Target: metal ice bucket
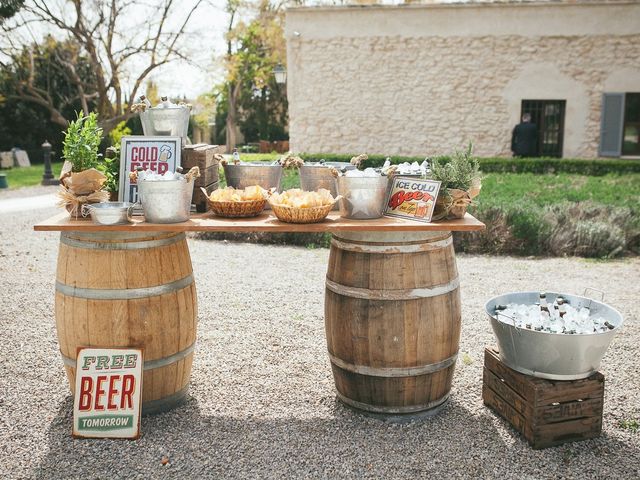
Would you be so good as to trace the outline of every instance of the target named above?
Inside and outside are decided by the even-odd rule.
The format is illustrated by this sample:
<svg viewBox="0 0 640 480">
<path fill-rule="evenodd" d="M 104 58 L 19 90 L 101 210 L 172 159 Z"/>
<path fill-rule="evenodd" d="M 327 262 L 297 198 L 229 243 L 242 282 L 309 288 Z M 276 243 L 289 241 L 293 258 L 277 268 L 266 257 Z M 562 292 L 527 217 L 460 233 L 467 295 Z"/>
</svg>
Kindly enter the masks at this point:
<svg viewBox="0 0 640 480">
<path fill-rule="evenodd" d="M 584 307 L 590 308 L 592 316 L 602 317 L 616 328 L 603 333 L 579 334 L 558 334 L 519 328 L 498 320 L 495 315 L 495 305 L 518 304 L 535 304 L 539 299 L 539 292 L 512 292 L 493 298 L 486 303 L 485 309 L 497 340 L 501 360 L 511 368 L 522 373 L 552 380 L 571 380 L 587 378 L 598 370 L 601 360 L 614 336 L 622 326 L 623 318 L 617 310 L 601 302 L 589 298 L 560 293 L 546 293 L 549 304 L 553 303 L 559 295 L 577 309 Z"/>
<path fill-rule="evenodd" d="M 301 188 L 306 191 L 317 191 L 321 189 L 329 190 L 334 198 L 338 195 L 337 190 L 337 181 L 330 171 L 330 167 L 334 167 L 339 170 L 343 169 L 348 170 L 355 169 L 355 166 L 345 162 L 329 162 L 325 163 L 319 163 L 305 164 L 299 168 Z M 335 210 L 339 208 L 339 204 L 337 202 L 333 209 Z"/>
<path fill-rule="evenodd" d="M 183 138 L 187 137 L 188 126 L 190 114 L 190 109 L 186 107 L 177 107 L 155 108 L 148 109 L 140 113 L 140 118 L 142 123 L 144 136 L 178 136 Z"/>
<path fill-rule="evenodd" d="M 180 223 L 188 220 L 190 215 L 190 210 L 194 185 L 194 181 L 188 182 L 184 180 L 150 181 L 138 180 L 140 199 L 143 208 L 146 221 L 152 223 Z"/>
<path fill-rule="evenodd" d="M 262 163 L 256 164 L 240 164 L 236 165 L 228 164 L 223 166 L 227 185 L 237 189 L 243 189 L 250 186 L 258 185 L 267 190 L 275 187 L 278 192 L 282 191 L 280 187 L 283 169 L 281 165 L 266 165 Z"/>
<path fill-rule="evenodd" d="M 382 217 L 386 200 L 388 181 L 388 177 L 384 176 L 374 177 L 351 177 L 341 176 L 337 178 L 338 188 L 338 193 L 343 197 L 340 201 L 340 209 L 342 217 L 353 219 L 372 219 Z"/>
</svg>

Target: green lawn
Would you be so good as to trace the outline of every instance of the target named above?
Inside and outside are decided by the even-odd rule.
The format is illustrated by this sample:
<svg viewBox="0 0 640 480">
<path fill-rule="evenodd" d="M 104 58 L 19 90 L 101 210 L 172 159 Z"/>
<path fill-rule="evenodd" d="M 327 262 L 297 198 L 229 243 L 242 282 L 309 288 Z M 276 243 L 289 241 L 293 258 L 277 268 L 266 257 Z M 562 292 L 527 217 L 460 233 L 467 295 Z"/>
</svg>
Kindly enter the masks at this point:
<svg viewBox="0 0 640 480">
<path fill-rule="evenodd" d="M 527 203 L 539 206 L 545 206 L 559 203 L 564 201 L 575 202 L 590 201 L 608 206 L 627 207 L 640 213 L 640 174 L 630 174 L 620 175 L 610 174 L 602 176 L 587 176 L 572 174 L 548 174 L 544 175 L 523 173 L 524 174 L 488 174 L 483 178 L 481 195 L 478 200 L 483 203 L 499 206 L 506 206 L 518 203 Z"/>
<path fill-rule="evenodd" d="M 0 170 L 0 173 L 6 174 L 8 183 L 10 189 L 31 186 L 39 185 L 42 179 L 44 167 L 41 163 L 40 165 L 34 165 L 30 167 L 20 168 L 13 167 L 15 168 L 4 170 Z M 52 163 L 53 174 L 55 178 L 58 178 L 62 166 L 62 162 Z"/>
</svg>

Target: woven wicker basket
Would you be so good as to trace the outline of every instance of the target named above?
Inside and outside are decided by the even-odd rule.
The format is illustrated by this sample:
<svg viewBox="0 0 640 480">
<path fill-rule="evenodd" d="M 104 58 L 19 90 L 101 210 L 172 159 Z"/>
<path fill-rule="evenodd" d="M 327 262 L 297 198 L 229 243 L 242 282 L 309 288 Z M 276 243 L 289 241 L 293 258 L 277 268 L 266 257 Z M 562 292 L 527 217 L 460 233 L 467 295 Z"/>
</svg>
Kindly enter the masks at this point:
<svg viewBox="0 0 640 480">
<path fill-rule="evenodd" d="M 210 207 L 214 214 L 221 217 L 232 218 L 240 218 L 253 217 L 259 215 L 263 210 L 266 204 L 266 199 L 261 200 L 239 201 L 235 202 L 213 201 L 209 200 Z"/>
<path fill-rule="evenodd" d="M 331 204 L 318 207 L 302 208 L 296 208 L 278 204 L 270 203 L 272 209 L 277 218 L 281 221 L 288 223 L 297 223 L 301 224 L 310 223 L 317 223 L 324 220 L 333 208 L 334 204 Z"/>
</svg>

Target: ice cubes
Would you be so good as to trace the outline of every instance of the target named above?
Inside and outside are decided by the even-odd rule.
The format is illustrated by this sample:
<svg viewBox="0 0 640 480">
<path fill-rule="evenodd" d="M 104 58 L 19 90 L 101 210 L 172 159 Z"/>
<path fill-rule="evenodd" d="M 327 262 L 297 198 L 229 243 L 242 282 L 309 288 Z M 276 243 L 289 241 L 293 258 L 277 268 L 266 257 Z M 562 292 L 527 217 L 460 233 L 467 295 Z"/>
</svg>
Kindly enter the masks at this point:
<svg viewBox="0 0 640 480">
<path fill-rule="evenodd" d="M 555 303 L 549 306 L 549 312 L 542 311 L 538 304 L 512 304 L 497 306 L 495 314 L 498 321 L 521 328 L 557 334 L 588 334 L 605 332 L 615 327 L 603 318 L 590 315 L 590 310 L 585 307 L 578 309 L 566 303 L 566 311 L 562 317 Z"/>
</svg>

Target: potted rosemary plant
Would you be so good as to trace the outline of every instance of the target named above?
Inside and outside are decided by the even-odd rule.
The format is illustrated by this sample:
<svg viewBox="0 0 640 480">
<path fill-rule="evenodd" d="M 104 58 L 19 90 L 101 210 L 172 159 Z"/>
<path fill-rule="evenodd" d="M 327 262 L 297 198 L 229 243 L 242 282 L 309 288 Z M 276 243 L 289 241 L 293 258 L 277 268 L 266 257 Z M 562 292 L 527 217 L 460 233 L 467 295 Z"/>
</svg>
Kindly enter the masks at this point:
<svg viewBox="0 0 640 480">
<path fill-rule="evenodd" d="M 441 182 L 440 190 L 434 212 L 434 220 L 446 218 L 463 218 L 468 207 L 479 193 L 481 188 L 481 176 L 478 159 L 472 156 L 472 143 L 463 151 L 456 151 L 447 163 L 437 160 L 432 161 L 430 178 Z"/>
</svg>

